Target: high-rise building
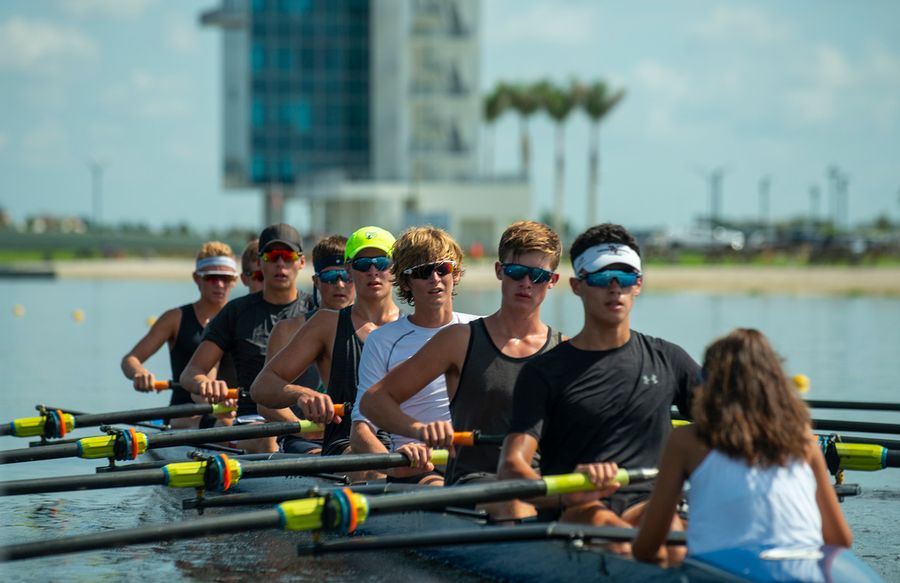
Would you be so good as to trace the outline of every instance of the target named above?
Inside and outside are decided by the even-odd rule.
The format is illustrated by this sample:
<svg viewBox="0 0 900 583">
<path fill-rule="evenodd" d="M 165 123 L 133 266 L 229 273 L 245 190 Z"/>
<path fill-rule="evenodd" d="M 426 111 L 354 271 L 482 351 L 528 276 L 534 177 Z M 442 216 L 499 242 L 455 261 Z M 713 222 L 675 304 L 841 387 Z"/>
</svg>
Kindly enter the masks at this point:
<svg viewBox="0 0 900 583">
<path fill-rule="evenodd" d="M 479 177 L 479 131 L 481 123 L 480 70 L 480 0 L 221 0 L 221 6 L 201 14 L 201 23 L 220 27 L 223 34 L 223 183 L 230 188 L 261 188 L 266 194 L 266 221 L 278 220 L 284 196 L 310 199 L 317 228 L 326 231 L 341 230 L 354 219 L 383 215 L 383 222 L 394 228 L 425 220 L 459 228 L 450 202 L 430 201 L 433 196 L 445 197 L 455 191 L 449 184 L 466 183 L 465 190 L 472 191 Z M 494 194 L 504 199 L 510 192 L 508 184 Z M 524 191 L 527 205 L 527 188 L 520 182 L 514 190 Z M 432 194 L 437 183 L 441 194 Z M 482 232 L 496 230 L 480 226 Z"/>
</svg>

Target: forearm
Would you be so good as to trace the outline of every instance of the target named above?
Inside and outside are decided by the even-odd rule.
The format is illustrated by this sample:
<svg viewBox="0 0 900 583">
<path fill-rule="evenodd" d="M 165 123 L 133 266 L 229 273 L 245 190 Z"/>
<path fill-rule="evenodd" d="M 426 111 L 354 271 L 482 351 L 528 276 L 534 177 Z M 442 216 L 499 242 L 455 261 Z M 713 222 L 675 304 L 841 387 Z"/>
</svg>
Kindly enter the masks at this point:
<svg viewBox="0 0 900 583">
<path fill-rule="evenodd" d="M 256 378 L 250 388 L 251 397 L 257 404 L 270 409 L 281 409 L 289 407 L 297 403 L 298 399 L 306 392 L 316 392 L 312 389 L 291 384 L 266 366 Z"/>
<path fill-rule="evenodd" d="M 200 384 L 212 380 L 208 375 L 209 371 L 203 371 L 200 367 L 190 364 L 185 368 L 180 376 L 179 381 L 183 389 L 191 393 L 200 394 Z"/>
<path fill-rule="evenodd" d="M 420 430 L 423 424 L 403 412 L 399 404 L 385 390 L 374 390 L 370 389 L 363 395 L 358 406 L 361 413 L 369 419 L 377 426 L 390 433 L 402 435 L 416 439 L 421 439 Z"/>
<path fill-rule="evenodd" d="M 387 450 L 378 438 L 371 426 L 365 422 L 354 422 L 351 430 L 350 441 L 351 449 L 353 453 L 387 453 Z"/>
<path fill-rule="evenodd" d="M 139 373 L 145 372 L 146 370 L 143 366 L 141 361 L 137 357 L 132 354 L 128 354 L 121 360 L 121 369 L 124 374 L 129 380 L 133 380 L 135 376 Z"/>
</svg>

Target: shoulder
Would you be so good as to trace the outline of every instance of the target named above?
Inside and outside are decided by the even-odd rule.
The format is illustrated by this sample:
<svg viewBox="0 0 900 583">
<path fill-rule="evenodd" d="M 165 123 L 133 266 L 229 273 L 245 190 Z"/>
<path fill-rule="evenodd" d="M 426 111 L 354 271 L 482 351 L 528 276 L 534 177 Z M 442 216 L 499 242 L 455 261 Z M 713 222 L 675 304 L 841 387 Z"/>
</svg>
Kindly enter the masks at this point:
<svg viewBox="0 0 900 583">
<path fill-rule="evenodd" d="M 454 324 L 463 324 L 471 322 L 482 318 L 482 316 L 459 312 L 453 312 L 454 318 L 453 320 Z"/>
<path fill-rule="evenodd" d="M 297 325 L 297 329 L 302 328 L 311 332 L 309 333 L 321 333 L 326 334 L 331 337 L 334 337 L 340 313 L 341 312 L 324 308 L 320 308 L 307 320 L 302 316 L 300 316 L 279 322 L 277 326 L 289 321 L 299 320 L 302 325 Z"/>
<path fill-rule="evenodd" d="M 302 316 L 293 317 L 282 320 L 276 323 L 272 330 L 271 335 L 292 335 L 303 326 L 306 322 Z"/>
<path fill-rule="evenodd" d="M 239 311 L 260 303 L 262 300 L 262 292 L 257 292 L 255 293 L 246 295 L 232 299 L 226 304 L 222 310 L 222 312 L 228 312 Z"/>
<path fill-rule="evenodd" d="M 173 324 L 177 325 L 181 321 L 182 315 L 182 307 L 170 309 L 163 313 L 157 320 L 157 324 L 164 326 L 167 326 Z"/>
<path fill-rule="evenodd" d="M 524 376 L 527 369 L 528 374 L 537 374 L 543 376 L 551 376 L 571 370 L 571 365 L 574 359 L 578 357 L 578 352 L 566 341 L 559 344 L 543 353 L 537 355 L 527 361 L 520 376 Z"/>
<path fill-rule="evenodd" d="M 683 348 L 679 345 L 661 338 L 655 337 L 635 331 L 631 331 L 642 347 L 672 359 L 682 360 L 687 359 L 693 362 L 693 360 Z"/>
<path fill-rule="evenodd" d="M 407 317 L 405 315 L 392 322 L 387 323 L 370 332 L 366 341 L 366 345 L 375 340 L 378 342 L 392 341 L 397 338 L 404 335 L 412 330 Z"/>
</svg>

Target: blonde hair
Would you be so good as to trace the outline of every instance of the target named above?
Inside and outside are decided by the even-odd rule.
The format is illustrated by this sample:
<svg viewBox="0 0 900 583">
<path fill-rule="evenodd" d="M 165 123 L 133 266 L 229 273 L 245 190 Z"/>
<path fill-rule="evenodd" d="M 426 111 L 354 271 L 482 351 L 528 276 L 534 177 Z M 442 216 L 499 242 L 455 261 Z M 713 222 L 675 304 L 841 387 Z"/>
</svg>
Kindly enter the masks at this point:
<svg viewBox="0 0 900 583">
<path fill-rule="evenodd" d="M 534 221 L 517 221 L 509 226 L 502 235 L 498 247 L 498 259 L 502 262 L 509 260 L 514 260 L 521 255 L 531 252 L 539 252 L 551 256 L 551 266 L 554 271 L 559 265 L 561 253 L 561 244 L 559 236 L 547 225 Z"/>
<path fill-rule="evenodd" d="M 399 298 L 410 305 L 414 305 L 410 284 L 410 276 L 402 272 L 407 269 L 423 264 L 448 259 L 455 262 L 454 277 L 457 282 L 463 274 L 463 253 L 461 247 L 447 232 L 442 229 L 431 226 L 409 228 L 403 232 L 394 244 L 391 255 L 393 262 L 391 266 L 391 272 L 393 276 L 393 284 L 397 289 Z"/>
<path fill-rule="evenodd" d="M 233 253 L 232 249 L 228 244 L 218 241 L 210 241 L 203 243 L 196 257 L 197 261 L 198 260 L 210 257 L 220 256 L 233 257 Z"/>
<path fill-rule="evenodd" d="M 242 253 L 241 260 L 241 267 L 243 272 L 253 271 L 252 267 L 255 267 L 259 258 L 259 239 L 254 239 L 248 242 Z"/>
</svg>

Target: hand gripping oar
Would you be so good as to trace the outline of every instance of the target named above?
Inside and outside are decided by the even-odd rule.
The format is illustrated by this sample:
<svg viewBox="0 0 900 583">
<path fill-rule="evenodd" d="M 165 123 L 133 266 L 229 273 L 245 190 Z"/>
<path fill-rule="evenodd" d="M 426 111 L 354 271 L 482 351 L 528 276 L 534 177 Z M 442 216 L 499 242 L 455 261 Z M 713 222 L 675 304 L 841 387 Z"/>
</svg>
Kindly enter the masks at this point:
<svg viewBox="0 0 900 583">
<path fill-rule="evenodd" d="M 191 417 L 197 415 L 229 413 L 235 409 L 220 404 L 189 403 L 180 405 L 92 414 L 85 413 L 81 414 L 69 413 L 59 409 L 44 409 L 39 406 L 37 410 L 42 411 L 41 416 L 16 419 L 12 422 L 0 424 L 0 435 L 11 435 L 19 437 L 27 437 L 42 436 L 48 438 L 60 438 L 77 428 L 119 423 L 125 424 L 163 418 Z"/>
<path fill-rule="evenodd" d="M 39 447 L 0 451 L 0 464 L 14 463 L 71 457 L 90 459 L 111 458 L 117 460 L 135 459 L 149 449 L 189 445 L 194 445 L 220 441 L 233 441 L 298 433 L 319 432 L 324 429 L 321 425 L 304 420 L 297 422 L 279 422 L 217 427 L 206 429 L 174 431 L 150 435 L 132 430 L 114 430 L 114 434 L 82 438 L 74 443 L 56 444 Z M 343 405 L 335 405 L 335 409 L 343 410 Z"/>
<path fill-rule="evenodd" d="M 0 559 L 6 561 L 100 549 L 150 542 L 174 540 L 199 536 L 275 528 L 304 531 L 332 530 L 351 533 L 372 514 L 443 508 L 449 505 L 461 505 L 522 498 L 559 495 L 597 489 L 586 474 L 576 473 L 557 476 L 548 476 L 538 480 L 515 480 L 420 490 L 412 493 L 377 497 L 370 497 L 347 490 L 338 490 L 327 496 L 286 501 L 271 509 L 204 518 L 172 524 L 151 525 L 133 529 L 116 530 L 96 534 L 67 537 L 0 547 Z M 619 470 L 614 480 L 622 485 L 655 478 L 657 469 Z"/>
<path fill-rule="evenodd" d="M 183 389 L 182 385 L 179 382 L 170 380 L 164 381 L 154 381 L 152 388 L 157 392 L 172 389 Z M 229 388 L 228 391 L 227 398 L 232 399 L 238 399 L 242 394 L 247 394 L 239 388 Z"/>
<path fill-rule="evenodd" d="M 127 471 L 71 476 L 50 477 L 0 482 L 0 495 L 22 495 L 27 494 L 149 485 L 166 485 L 170 487 L 205 487 L 211 490 L 228 490 L 217 486 L 227 483 L 232 486 L 240 479 L 289 475 L 306 475 L 333 472 L 345 472 L 369 470 L 379 470 L 409 466 L 409 459 L 401 453 L 386 454 L 368 454 L 333 456 L 311 456 L 295 459 L 283 459 L 267 461 L 241 461 L 223 456 L 212 456 L 222 461 L 211 465 L 205 461 L 171 463 L 161 468 L 139 469 Z M 433 450 L 431 462 L 437 465 L 446 465 L 448 454 L 447 450 Z M 461 441 L 473 438 L 466 433 L 462 433 L 454 439 L 457 445 L 462 445 Z M 488 440 L 496 441 L 498 437 L 482 436 L 481 444 Z M 275 424 L 261 424 L 246 427 L 262 427 Z"/>
</svg>

